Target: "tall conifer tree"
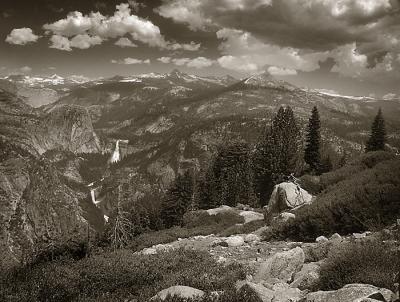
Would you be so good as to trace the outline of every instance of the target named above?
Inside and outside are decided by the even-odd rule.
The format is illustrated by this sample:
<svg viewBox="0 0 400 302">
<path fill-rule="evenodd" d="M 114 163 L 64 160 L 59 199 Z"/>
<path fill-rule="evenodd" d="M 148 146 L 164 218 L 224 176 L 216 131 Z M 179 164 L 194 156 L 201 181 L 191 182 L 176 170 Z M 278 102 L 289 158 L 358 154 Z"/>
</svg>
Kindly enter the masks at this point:
<svg viewBox="0 0 400 302">
<path fill-rule="evenodd" d="M 304 156 L 305 162 L 309 165 L 311 170 L 315 172 L 319 171 L 320 165 L 321 165 L 320 144 L 321 139 L 320 136 L 320 119 L 318 110 L 315 105 L 312 110 L 312 113 L 308 124 L 306 138 L 306 144 Z"/>
<path fill-rule="evenodd" d="M 370 136 L 366 144 L 366 146 L 365 151 L 368 152 L 373 151 L 384 150 L 385 147 L 386 137 L 385 122 L 382 113 L 381 109 L 380 108 L 376 116 L 372 125 L 371 132 Z"/>
</svg>

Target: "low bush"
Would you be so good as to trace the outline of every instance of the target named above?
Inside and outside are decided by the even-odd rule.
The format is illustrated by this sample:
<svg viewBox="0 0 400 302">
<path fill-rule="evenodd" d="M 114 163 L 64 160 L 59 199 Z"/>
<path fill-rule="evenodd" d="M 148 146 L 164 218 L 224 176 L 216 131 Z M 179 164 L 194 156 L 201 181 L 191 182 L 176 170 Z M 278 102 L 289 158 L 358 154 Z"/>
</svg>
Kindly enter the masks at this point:
<svg viewBox="0 0 400 302">
<path fill-rule="evenodd" d="M 203 210 L 195 211 L 187 212 L 184 216 L 183 221 L 183 225 L 188 228 L 201 227 L 207 225 L 212 225 L 231 226 L 236 224 L 240 224 L 244 222 L 244 218 L 238 214 L 235 210 L 229 210 L 218 213 L 215 215 L 210 215 L 207 211 Z"/>
<path fill-rule="evenodd" d="M 321 270 L 320 281 L 318 287 L 323 290 L 333 290 L 338 289 L 347 284 L 354 283 L 361 283 L 373 285 L 394 290 L 395 276 L 398 272 L 399 262 L 394 247 L 377 240 L 366 240 L 361 242 L 351 242 L 337 246 L 335 249 L 331 249 L 326 260 L 322 263 Z"/>
<path fill-rule="evenodd" d="M 317 197 L 313 204 L 303 207 L 296 211 L 296 217 L 283 224 L 271 227 L 265 235 L 265 239 L 284 239 L 288 238 L 300 241 L 314 241 L 316 237 L 323 235 L 328 236 L 336 232 L 343 234 L 379 229 L 394 222 L 400 214 L 400 159 L 385 160 L 376 164 L 376 157 L 386 158 L 383 152 L 376 153 L 361 158 L 361 162 L 365 162 L 373 168 L 367 168 L 357 173 L 351 173 L 337 183 L 331 185 Z M 342 176 L 344 168 L 347 172 L 348 167 L 346 166 L 335 173 Z"/>
<path fill-rule="evenodd" d="M 159 291 L 174 285 L 186 285 L 209 292 L 227 290 L 234 287 L 235 282 L 240 279 L 244 279 L 247 271 L 239 264 L 222 265 L 218 263 L 209 255 L 201 252 L 180 250 L 154 255 L 137 255 L 128 250 L 120 250 L 112 253 L 106 253 L 75 261 L 59 261 L 44 263 L 23 268 L 18 271 L 0 277 L 3 285 L 0 289 L 0 297 L 4 301 L 16 301 L 20 302 L 29 301 L 120 301 L 129 300 L 146 301 Z"/>
<path fill-rule="evenodd" d="M 223 236 L 228 237 L 232 235 L 239 234 L 248 234 L 253 232 L 266 225 L 264 220 L 255 220 L 257 221 L 252 221 L 248 223 L 236 225 L 234 225 L 226 229 L 219 233 L 220 236 Z"/>
</svg>

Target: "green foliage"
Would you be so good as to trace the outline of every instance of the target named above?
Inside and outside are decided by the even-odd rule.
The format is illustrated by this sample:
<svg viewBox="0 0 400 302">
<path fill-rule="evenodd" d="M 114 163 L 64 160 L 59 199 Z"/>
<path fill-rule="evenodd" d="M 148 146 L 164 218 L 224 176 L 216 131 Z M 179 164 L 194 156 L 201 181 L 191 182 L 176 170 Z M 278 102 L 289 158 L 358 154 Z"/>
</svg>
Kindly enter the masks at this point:
<svg viewBox="0 0 400 302">
<path fill-rule="evenodd" d="M 198 199 L 197 203 L 200 209 L 205 209 L 214 208 L 223 205 L 236 206 L 237 203 L 249 203 L 254 206 L 256 202 L 253 190 L 253 173 L 251 165 L 250 150 L 249 146 L 242 142 L 236 142 L 220 146 L 216 155 L 210 166 L 205 172 L 202 177 L 199 177 L 199 182 L 197 186 L 199 191 L 196 195 Z"/>
<path fill-rule="evenodd" d="M 51 262 L 23 268 L 18 271 L 3 275 L 0 280 L 4 286 L 0 287 L 0 297 L 6 297 L 6 301 L 16 301 L 20 302 L 29 301 L 120 301 L 137 299 L 139 301 L 146 301 L 159 291 L 174 285 L 181 284 L 207 291 L 227 290 L 232 288 L 237 280 L 245 278 L 246 270 L 239 264 L 224 265 L 217 263 L 209 254 L 200 252 L 180 250 L 154 255 L 137 255 L 128 250 L 119 250 L 115 252 L 97 255 L 77 261 Z"/>
<path fill-rule="evenodd" d="M 399 263 L 400 259 L 398 259 L 395 250 L 395 246 L 390 246 L 390 244 L 385 244 L 379 240 L 368 240 L 360 242 L 352 242 L 340 245 L 333 249 L 328 253 L 328 257 L 321 266 L 320 279 L 318 287 L 323 290 L 333 290 L 338 289 L 347 284 L 354 283 L 358 283 L 369 284 L 394 290 L 395 276 L 398 271 Z"/>
<path fill-rule="evenodd" d="M 320 119 L 318 110 L 315 105 L 312 110 L 312 113 L 308 124 L 306 136 L 306 143 L 304 155 L 304 159 L 306 163 L 310 166 L 311 171 L 318 172 L 321 164 L 320 145 L 321 138 L 320 133 Z"/>
<path fill-rule="evenodd" d="M 371 133 L 369 138 L 366 144 L 366 148 L 365 151 L 368 152 L 374 151 L 383 150 L 385 149 L 386 135 L 385 122 L 382 113 L 381 109 L 380 108 L 375 118 L 371 128 Z"/>
<path fill-rule="evenodd" d="M 184 213 L 188 210 L 192 199 L 193 193 L 193 180 L 192 176 L 188 170 L 184 175 L 178 175 L 170 189 L 168 191 L 162 205 L 161 216 L 166 227 L 171 227 L 175 225 L 181 225 Z"/>
<path fill-rule="evenodd" d="M 218 213 L 215 215 L 210 215 L 205 211 L 199 210 L 201 211 L 191 211 L 186 213 L 183 218 L 183 225 L 188 228 L 202 227 L 203 226 L 212 225 L 231 226 L 236 224 L 240 224 L 244 222 L 244 218 L 238 214 L 239 213 L 233 210 L 229 211 L 225 211 Z"/>
<path fill-rule="evenodd" d="M 283 181 L 292 174 L 296 174 L 299 170 L 300 150 L 301 145 L 299 128 L 295 119 L 292 109 L 289 107 L 284 108 L 280 107 L 264 137 L 258 144 L 253 159 L 253 164 L 254 170 L 256 191 L 260 199 L 262 206 L 266 203 L 273 189 L 274 185 Z"/>
<path fill-rule="evenodd" d="M 400 214 L 400 160 L 396 158 L 389 160 L 392 155 L 379 152 L 367 154 L 361 157 L 358 162 L 330 173 L 323 184 L 326 188 L 311 205 L 303 207 L 296 211 L 296 218 L 273 228 L 266 234 L 267 238 L 290 238 L 295 240 L 312 241 L 319 235 L 330 235 L 336 232 L 343 234 L 381 228 L 394 222 Z M 377 159 L 387 159 L 378 163 Z"/>
</svg>

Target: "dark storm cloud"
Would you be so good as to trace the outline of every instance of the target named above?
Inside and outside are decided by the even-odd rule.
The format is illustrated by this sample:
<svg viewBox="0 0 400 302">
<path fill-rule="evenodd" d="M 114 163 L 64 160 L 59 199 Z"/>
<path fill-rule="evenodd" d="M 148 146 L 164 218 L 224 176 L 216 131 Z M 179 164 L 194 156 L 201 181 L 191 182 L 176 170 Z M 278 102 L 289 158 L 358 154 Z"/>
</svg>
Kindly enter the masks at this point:
<svg viewBox="0 0 400 302">
<path fill-rule="evenodd" d="M 301 0 L 224 0 L 216 2 L 211 0 L 196 1 L 192 0 L 173 0 L 164 2 L 162 6 L 156 9 L 159 14 L 178 22 L 186 23 L 194 30 L 212 30 L 216 27 L 222 27 L 240 29 L 251 33 L 262 41 L 285 47 L 306 48 L 318 50 L 328 50 L 338 46 L 350 43 L 355 41 L 359 43 L 373 41 L 382 30 L 398 26 L 400 21 L 399 0 L 313 0 L 309 1 Z"/>
</svg>

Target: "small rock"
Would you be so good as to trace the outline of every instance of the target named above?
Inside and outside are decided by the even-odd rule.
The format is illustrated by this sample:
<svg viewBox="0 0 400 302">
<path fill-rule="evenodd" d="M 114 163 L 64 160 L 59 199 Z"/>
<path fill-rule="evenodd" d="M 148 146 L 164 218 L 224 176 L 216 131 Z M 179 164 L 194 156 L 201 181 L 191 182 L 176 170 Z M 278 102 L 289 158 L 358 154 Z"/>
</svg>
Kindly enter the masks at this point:
<svg viewBox="0 0 400 302">
<path fill-rule="evenodd" d="M 328 238 L 327 238 L 324 236 L 320 236 L 316 238 L 316 242 L 319 243 L 324 243 L 329 241 Z"/>
<path fill-rule="evenodd" d="M 304 264 L 300 272 L 296 273 L 294 277 L 294 281 L 290 284 L 290 287 L 298 288 L 301 290 L 309 289 L 310 288 L 319 280 L 320 276 L 320 263 L 316 262 L 311 262 L 313 263 L 308 263 Z"/>
<path fill-rule="evenodd" d="M 261 240 L 261 239 L 258 235 L 254 234 L 248 234 L 244 237 L 244 241 L 247 243 L 256 242 L 260 242 Z"/>
<path fill-rule="evenodd" d="M 342 236 L 340 234 L 336 233 L 334 234 L 330 237 L 330 240 L 337 241 L 342 241 Z"/>
<path fill-rule="evenodd" d="M 228 245 L 228 246 L 232 247 L 236 247 L 241 246 L 244 244 L 244 240 L 242 236 L 231 236 L 227 238 L 226 237 L 225 241 Z"/>
<path fill-rule="evenodd" d="M 163 290 L 158 293 L 153 297 L 150 299 L 153 300 L 157 298 L 161 299 L 163 302 L 169 295 L 171 296 L 188 299 L 193 299 L 195 298 L 204 296 L 204 291 L 194 288 L 186 286 L 181 286 L 177 285 L 179 286 L 173 286 Z"/>
</svg>

